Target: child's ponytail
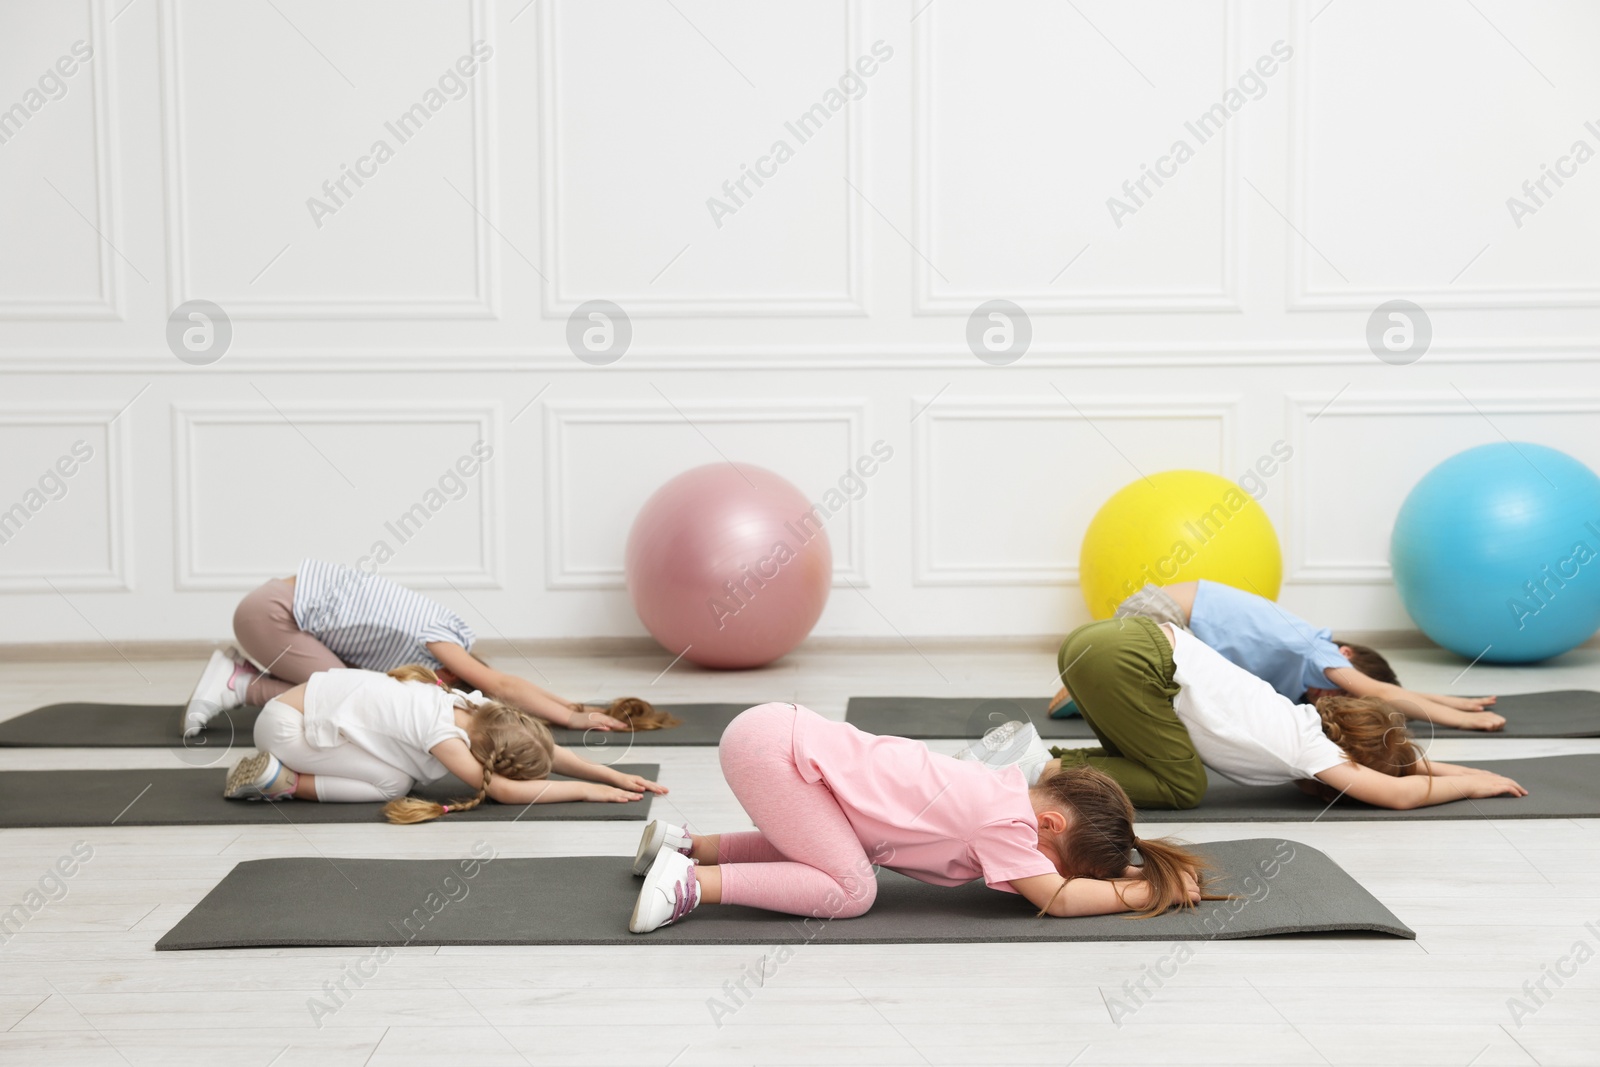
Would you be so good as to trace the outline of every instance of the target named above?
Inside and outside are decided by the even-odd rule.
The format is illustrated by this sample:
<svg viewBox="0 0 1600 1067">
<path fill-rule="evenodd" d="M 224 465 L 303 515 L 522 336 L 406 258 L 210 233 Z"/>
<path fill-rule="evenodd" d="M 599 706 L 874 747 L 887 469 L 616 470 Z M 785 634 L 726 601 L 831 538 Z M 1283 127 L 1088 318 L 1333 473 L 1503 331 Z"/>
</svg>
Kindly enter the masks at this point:
<svg viewBox="0 0 1600 1067">
<path fill-rule="evenodd" d="M 622 731 L 641 732 L 668 729 L 681 725 L 681 719 L 657 708 L 647 701 L 633 697 L 615 699 L 603 712 L 625 723 Z M 568 706 L 574 714 L 581 714 L 588 710 L 585 705 L 575 703 Z"/>
<path fill-rule="evenodd" d="M 1139 910 L 1137 916 L 1142 918 L 1161 914 L 1174 907 L 1190 908 L 1194 906 L 1184 882 L 1186 874 L 1202 884 L 1203 862 L 1196 854 L 1165 839 L 1150 840 L 1134 837 L 1133 842 L 1143 861 L 1138 877 L 1147 883 L 1149 900 L 1145 908 Z M 1229 898 L 1206 894 L 1202 890 L 1202 900 L 1212 900 Z"/>
</svg>

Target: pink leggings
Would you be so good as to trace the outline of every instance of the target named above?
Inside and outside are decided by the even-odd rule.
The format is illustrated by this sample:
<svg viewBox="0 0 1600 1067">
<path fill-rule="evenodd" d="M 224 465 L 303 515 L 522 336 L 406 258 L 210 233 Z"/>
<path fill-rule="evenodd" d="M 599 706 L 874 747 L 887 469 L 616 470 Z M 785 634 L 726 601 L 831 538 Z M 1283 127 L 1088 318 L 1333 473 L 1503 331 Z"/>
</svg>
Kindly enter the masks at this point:
<svg viewBox="0 0 1600 1067">
<path fill-rule="evenodd" d="M 305 682 L 316 672 L 344 667 L 344 663 L 315 637 L 299 628 L 293 614 L 293 585 L 284 579 L 272 579 L 248 594 L 237 607 L 234 618 L 234 630 L 239 647 L 265 671 L 250 686 L 246 695 L 246 703 L 260 705 Z"/>
<path fill-rule="evenodd" d="M 848 918 L 864 914 L 874 903 L 877 887 L 871 861 L 850 822 L 826 785 L 804 781 L 795 763 L 792 740 L 796 717 L 815 713 L 792 704 L 768 703 L 744 711 L 726 728 L 718 751 L 725 778 L 759 831 L 721 834 L 717 861 L 722 873 L 722 902 L 818 918 Z"/>
</svg>

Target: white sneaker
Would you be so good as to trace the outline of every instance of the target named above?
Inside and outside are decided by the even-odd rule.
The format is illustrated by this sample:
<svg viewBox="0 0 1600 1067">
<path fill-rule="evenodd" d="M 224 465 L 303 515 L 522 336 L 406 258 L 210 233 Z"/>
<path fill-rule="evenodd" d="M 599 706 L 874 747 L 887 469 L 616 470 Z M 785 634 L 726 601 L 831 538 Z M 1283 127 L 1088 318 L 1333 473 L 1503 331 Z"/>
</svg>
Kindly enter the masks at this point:
<svg viewBox="0 0 1600 1067">
<path fill-rule="evenodd" d="M 268 753 L 263 753 L 241 759 L 231 770 L 226 781 L 223 795 L 227 799 L 259 800 L 275 801 L 283 799 L 293 792 L 298 776 L 287 768 L 275 757 Z"/>
<path fill-rule="evenodd" d="M 646 875 L 628 927 L 632 933 L 648 933 L 681 919 L 699 904 L 700 894 L 693 861 L 680 853 L 664 848 L 657 855 Z"/>
<path fill-rule="evenodd" d="M 242 706 L 244 702 L 243 692 L 259 673 L 252 667 L 230 656 L 231 649 L 227 652 L 219 650 L 213 652 L 185 708 L 182 723 L 182 736 L 186 739 L 195 736 L 220 712 Z"/>
<path fill-rule="evenodd" d="M 685 828 L 659 820 L 653 820 L 646 827 L 641 837 L 632 866 L 632 874 L 642 876 L 648 872 L 657 855 L 664 847 L 688 857 L 692 849 L 692 840 L 689 833 Z"/>
<path fill-rule="evenodd" d="M 993 769 L 1016 765 L 1021 769 L 1029 786 L 1037 784 L 1045 765 L 1051 758 L 1049 751 L 1032 723 L 1013 720 L 995 727 L 986 732 L 980 740 L 970 744 L 955 757 L 964 760 L 976 760 Z"/>
</svg>

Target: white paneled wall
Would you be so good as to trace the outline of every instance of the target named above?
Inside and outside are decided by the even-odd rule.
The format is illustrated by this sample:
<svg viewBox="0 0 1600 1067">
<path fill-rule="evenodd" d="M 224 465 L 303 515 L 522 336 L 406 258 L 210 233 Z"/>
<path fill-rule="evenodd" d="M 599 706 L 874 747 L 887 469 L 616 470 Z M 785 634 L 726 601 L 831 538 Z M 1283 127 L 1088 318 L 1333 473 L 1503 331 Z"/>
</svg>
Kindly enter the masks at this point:
<svg viewBox="0 0 1600 1067">
<path fill-rule="evenodd" d="M 240 593 L 308 556 L 361 561 L 452 603 L 486 636 L 639 635 L 621 579 L 630 518 L 656 486 L 682 469 L 731 458 L 777 469 L 818 501 L 831 491 L 835 586 L 820 635 L 1052 635 L 1087 617 L 1076 586 L 1078 539 L 1100 501 L 1141 472 L 1186 466 L 1236 476 L 1277 455 L 1259 491 L 1285 545 L 1286 604 L 1345 628 L 1406 628 L 1386 567 L 1387 528 L 1410 485 L 1447 454 L 1505 437 L 1545 442 L 1600 468 L 1600 145 L 1600 8 L 1582 1 L 1174 0 L 1131 6 L 1106 0 L 824 0 L 806 4 L 705 0 L 273 0 L 3 0 L 0 30 L 0 642 L 221 638 Z M 1415 300 L 1431 317 L 1433 344 L 1419 362 L 1391 366 L 1367 349 L 1368 315 L 1392 298 Z M 967 348 L 968 315 L 991 298 L 1013 301 L 1028 315 L 1032 343 L 1016 362 L 993 367 Z M 569 316 L 593 299 L 620 305 L 632 337 L 620 360 L 595 366 L 569 348 Z M 184 362 L 169 347 L 168 315 L 192 299 L 221 306 L 232 338 L 220 360 Z M 889 457 L 859 482 L 849 472 L 877 443 Z"/>
</svg>

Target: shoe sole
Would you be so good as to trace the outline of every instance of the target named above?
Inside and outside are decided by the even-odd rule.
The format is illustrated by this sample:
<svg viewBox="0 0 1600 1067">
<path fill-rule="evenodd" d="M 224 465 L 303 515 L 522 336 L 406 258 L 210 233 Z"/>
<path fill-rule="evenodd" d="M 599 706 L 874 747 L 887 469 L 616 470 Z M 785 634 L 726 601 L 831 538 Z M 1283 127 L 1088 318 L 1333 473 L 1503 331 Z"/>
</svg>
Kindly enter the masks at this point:
<svg viewBox="0 0 1600 1067">
<path fill-rule="evenodd" d="M 212 701 L 208 714 L 201 694 L 212 690 L 226 687 L 227 680 L 236 667 L 235 663 L 222 652 L 213 653 L 184 708 L 180 729 L 185 738 L 192 736 L 221 711 L 221 700 Z M 191 714 L 198 704 L 203 715 L 191 730 Z"/>
<path fill-rule="evenodd" d="M 646 893 L 649 888 L 648 882 L 641 889 L 630 917 L 629 929 L 631 933 L 638 934 L 654 932 L 652 930 L 643 930 L 639 929 L 640 921 L 640 910 L 646 900 Z M 651 868 L 655 867 L 655 862 L 651 863 Z"/>
<path fill-rule="evenodd" d="M 254 788 L 256 783 L 261 777 L 271 758 L 269 753 L 258 753 L 257 755 L 241 760 L 230 772 L 225 784 L 224 795 L 225 799 L 261 799 L 258 789 L 256 796 L 241 797 L 240 793 L 247 789 Z"/>
<path fill-rule="evenodd" d="M 652 820 L 647 826 L 641 837 L 632 866 L 632 874 L 642 877 L 646 875 L 664 841 L 665 833 L 659 820 Z"/>
</svg>

